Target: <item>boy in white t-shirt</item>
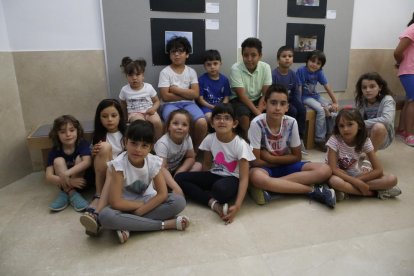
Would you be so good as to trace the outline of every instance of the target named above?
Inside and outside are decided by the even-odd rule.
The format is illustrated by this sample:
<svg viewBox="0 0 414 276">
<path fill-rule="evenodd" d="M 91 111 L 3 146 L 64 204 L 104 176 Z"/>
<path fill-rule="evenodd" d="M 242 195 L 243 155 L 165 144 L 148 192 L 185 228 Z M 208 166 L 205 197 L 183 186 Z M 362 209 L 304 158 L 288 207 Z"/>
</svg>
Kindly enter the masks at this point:
<svg viewBox="0 0 414 276">
<path fill-rule="evenodd" d="M 192 50 L 191 44 L 189 42 L 186 37 L 174 37 L 167 42 L 166 49 L 169 54 L 171 64 L 163 69 L 160 73 L 158 86 L 163 103 L 162 110 L 162 116 L 164 121 L 167 121 L 171 112 L 178 109 L 185 109 L 191 114 L 194 127 L 192 134 L 195 148 L 196 149 L 207 134 L 207 122 L 203 113 L 194 100 L 199 97 L 199 87 L 197 75 L 194 69 L 186 65 L 185 63 Z"/>
<path fill-rule="evenodd" d="M 254 166 L 250 171 L 250 183 L 249 192 L 256 203 L 260 205 L 264 204 L 272 198 L 269 192 L 292 194 L 307 194 L 313 199 L 323 203 L 332 208 L 333 208 L 336 202 L 334 190 L 321 185 L 313 186 L 316 184 L 326 181 L 331 175 L 331 169 L 325 164 L 321 163 L 301 162 L 301 144 L 296 120 L 289 116 L 285 115 L 288 109 L 288 93 L 284 85 L 274 84 L 266 92 L 265 96 L 266 112 L 255 117 L 252 121 L 248 132 L 248 136 L 256 159 L 250 163 Z"/>
</svg>

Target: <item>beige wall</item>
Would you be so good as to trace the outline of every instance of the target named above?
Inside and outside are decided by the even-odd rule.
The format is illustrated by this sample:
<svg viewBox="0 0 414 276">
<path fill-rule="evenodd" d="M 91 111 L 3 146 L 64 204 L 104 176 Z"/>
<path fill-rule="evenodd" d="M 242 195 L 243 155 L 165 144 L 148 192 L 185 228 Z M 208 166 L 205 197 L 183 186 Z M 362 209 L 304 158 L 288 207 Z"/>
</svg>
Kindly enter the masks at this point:
<svg viewBox="0 0 414 276">
<path fill-rule="evenodd" d="M 365 73 L 375 71 L 379 73 L 387 82 L 392 92 L 396 95 L 406 95 L 397 76 L 397 71 L 394 66 L 395 62 L 393 56 L 393 49 L 351 49 L 350 54 L 350 58 L 348 72 L 347 88 L 345 93 L 339 93 L 338 95 L 340 99 L 345 99 L 354 98 L 355 84 L 360 76 Z"/>
<path fill-rule="evenodd" d="M 7 52 L 0 52 L 0 87 L 1 91 L 0 112 L 1 123 L 0 140 L 0 188 L 22 177 L 31 172 L 31 163 L 28 157 L 29 153 L 25 143 L 25 129 L 17 82 L 16 79 L 12 54 Z"/>
</svg>

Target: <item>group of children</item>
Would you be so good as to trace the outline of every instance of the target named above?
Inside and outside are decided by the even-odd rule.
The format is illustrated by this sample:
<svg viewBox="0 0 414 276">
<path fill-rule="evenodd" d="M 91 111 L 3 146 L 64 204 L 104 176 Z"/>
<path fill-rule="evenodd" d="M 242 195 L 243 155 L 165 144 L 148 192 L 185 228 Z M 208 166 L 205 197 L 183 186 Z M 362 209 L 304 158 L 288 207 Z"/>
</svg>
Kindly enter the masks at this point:
<svg viewBox="0 0 414 276">
<path fill-rule="evenodd" d="M 284 46 L 276 53 L 279 65 L 272 73 L 269 65 L 261 61 L 262 49 L 260 39 L 247 38 L 242 45 L 243 61 L 232 66 L 230 81 L 220 73 L 221 59 L 218 50 L 207 50 L 204 62 L 206 73 L 197 79 L 196 71 L 184 64 L 191 51 L 191 45 L 185 37 L 174 37 L 166 45 L 172 63 L 161 71 L 158 86 L 163 104 L 159 114 L 160 101 L 154 88 L 144 81 L 145 61 L 123 58 L 121 66 L 129 82 L 120 91 L 120 101 L 109 99 L 102 100 L 96 109 L 92 147 L 83 139 L 83 131 L 79 121 L 68 114 L 57 118 L 50 133 L 54 146 L 49 155 L 46 180 L 60 188 L 59 195 L 49 208 L 54 211 L 61 211 L 70 204 L 78 211 L 85 211 L 80 220 L 88 235 L 97 236 L 101 228 L 116 230 L 120 243 L 128 240 L 130 231 L 184 230 L 190 225 L 190 218 L 180 214 L 186 204 L 185 197 L 210 208 L 227 224 L 232 222 L 240 209 L 247 190 L 257 204 L 264 204 L 272 198 L 273 193 L 292 194 L 307 194 L 313 199 L 333 208 L 338 200 L 345 198 L 350 194 L 383 198 L 394 197 L 400 194 L 395 176 L 385 174 L 374 152 L 389 145 L 393 140 L 392 104 L 386 82 L 377 74 L 363 75 L 357 85 L 356 105 L 360 110 L 352 108 L 340 109 L 336 116 L 332 135 L 326 143 L 326 118 L 338 111 L 337 101 L 321 69 L 327 60 L 321 51 L 312 52 L 305 66 L 295 74 L 290 68 L 293 62 L 293 50 Z M 302 142 L 306 111 L 303 102 L 324 115 L 317 124 L 316 141 L 328 149 L 325 162 L 302 162 Z M 84 173 L 92 163 L 94 168 L 96 192 L 89 204 L 79 193 L 86 185 Z M 317 82 L 325 86 L 333 103 L 327 102 L 314 90 Z M 203 151 L 202 163 L 196 160 L 198 150 Z M 387 113 L 384 119 L 377 114 Z"/>
</svg>

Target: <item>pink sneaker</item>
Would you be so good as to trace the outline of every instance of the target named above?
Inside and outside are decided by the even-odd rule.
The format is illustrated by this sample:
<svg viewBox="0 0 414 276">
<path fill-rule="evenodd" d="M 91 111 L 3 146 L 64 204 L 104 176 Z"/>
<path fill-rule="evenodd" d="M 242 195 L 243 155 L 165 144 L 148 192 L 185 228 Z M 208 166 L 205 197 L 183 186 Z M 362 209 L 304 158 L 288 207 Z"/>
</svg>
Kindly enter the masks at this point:
<svg viewBox="0 0 414 276">
<path fill-rule="evenodd" d="M 408 135 L 405 139 L 405 143 L 410 146 L 414 147 L 414 135 L 410 134 L 412 135 Z"/>
<path fill-rule="evenodd" d="M 410 135 L 404 130 L 396 130 L 396 137 L 402 140 L 403 141 L 407 140 L 405 139 Z"/>
</svg>

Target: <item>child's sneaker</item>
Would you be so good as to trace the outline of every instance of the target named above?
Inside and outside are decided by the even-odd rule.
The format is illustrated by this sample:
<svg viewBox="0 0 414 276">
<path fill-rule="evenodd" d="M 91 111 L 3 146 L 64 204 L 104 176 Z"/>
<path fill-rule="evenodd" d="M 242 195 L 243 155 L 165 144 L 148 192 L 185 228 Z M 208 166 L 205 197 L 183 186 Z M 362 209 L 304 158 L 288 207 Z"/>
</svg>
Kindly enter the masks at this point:
<svg viewBox="0 0 414 276">
<path fill-rule="evenodd" d="M 379 190 L 377 196 L 378 198 L 383 200 L 386 199 L 392 198 L 397 196 L 401 194 L 402 192 L 399 188 L 398 186 L 395 186 L 391 188 L 386 190 Z"/>
<path fill-rule="evenodd" d="M 365 160 L 362 161 L 361 166 L 360 168 L 362 173 L 364 173 L 364 174 L 369 172 L 373 170 L 372 165 L 370 161 L 365 159 Z"/>
<path fill-rule="evenodd" d="M 408 135 L 405 139 L 405 143 L 410 146 L 413 147 L 414 147 L 414 135 Z"/>
<path fill-rule="evenodd" d="M 71 195 L 69 199 L 71 204 L 75 210 L 79 212 L 84 210 L 88 207 L 88 203 L 78 192 L 74 191 Z"/>
<path fill-rule="evenodd" d="M 306 149 L 304 145 L 304 143 L 302 139 L 301 140 L 301 151 L 302 155 L 308 155 L 309 154 Z"/>
<path fill-rule="evenodd" d="M 339 191 L 335 190 L 336 201 L 338 202 L 341 201 L 349 199 L 349 195 L 341 191 Z"/>
<path fill-rule="evenodd" d="M 409 136 L 407 132 L 404 130 L 396 130 L 396 137 L 402 140 L 402 141 L 406 141 L 404 140 L 408 137 L 406 136 Z"/>
<path fill-rule="evenodd" d="M 56 212 L 63 210 L 69 205 L 69 198 L 68 194 L 63 191 L 60 191 L 60 192 L 56 199 L 49 205 L 49 209 Z"/>
<path fill-rule="evenodd" d="M 85 228 L 85 233 L 90 236 L 97 236 L 101 228 L 98 219 L 98 213 L 94 212 L 85 212 L 80 218 L 80 222 Z"/>
<path fill-rule="evenodd" d="M 126 242 L 129 239 L 130 233 L 128 230 L 117 230 L 116 232 L 120 243 L 122 244 Z"/>
<path fill-rule="evenodd" d="M 329 207 L 334 209 L 336 202 L 335 190 L 331 189 L 324 185 L 315 185 L 313 191 L 309 193 L 309 196 L 314 200 L 323 203 Z"/>
<path fill-rule="evenodd" d="M 248 191 L 253 200 L 259 205 L 263 205 L 270 201 L 271 197 L 268 192 L 262 189 L 257 188 L 252 185 L 249 185 Z"/>
<path fill-rule="evenodd" d="M 323 152 L 326 152 L 327 151 L 327 147 L 325 141 L 315 141 L 315 148 Z"/>
</svg>

